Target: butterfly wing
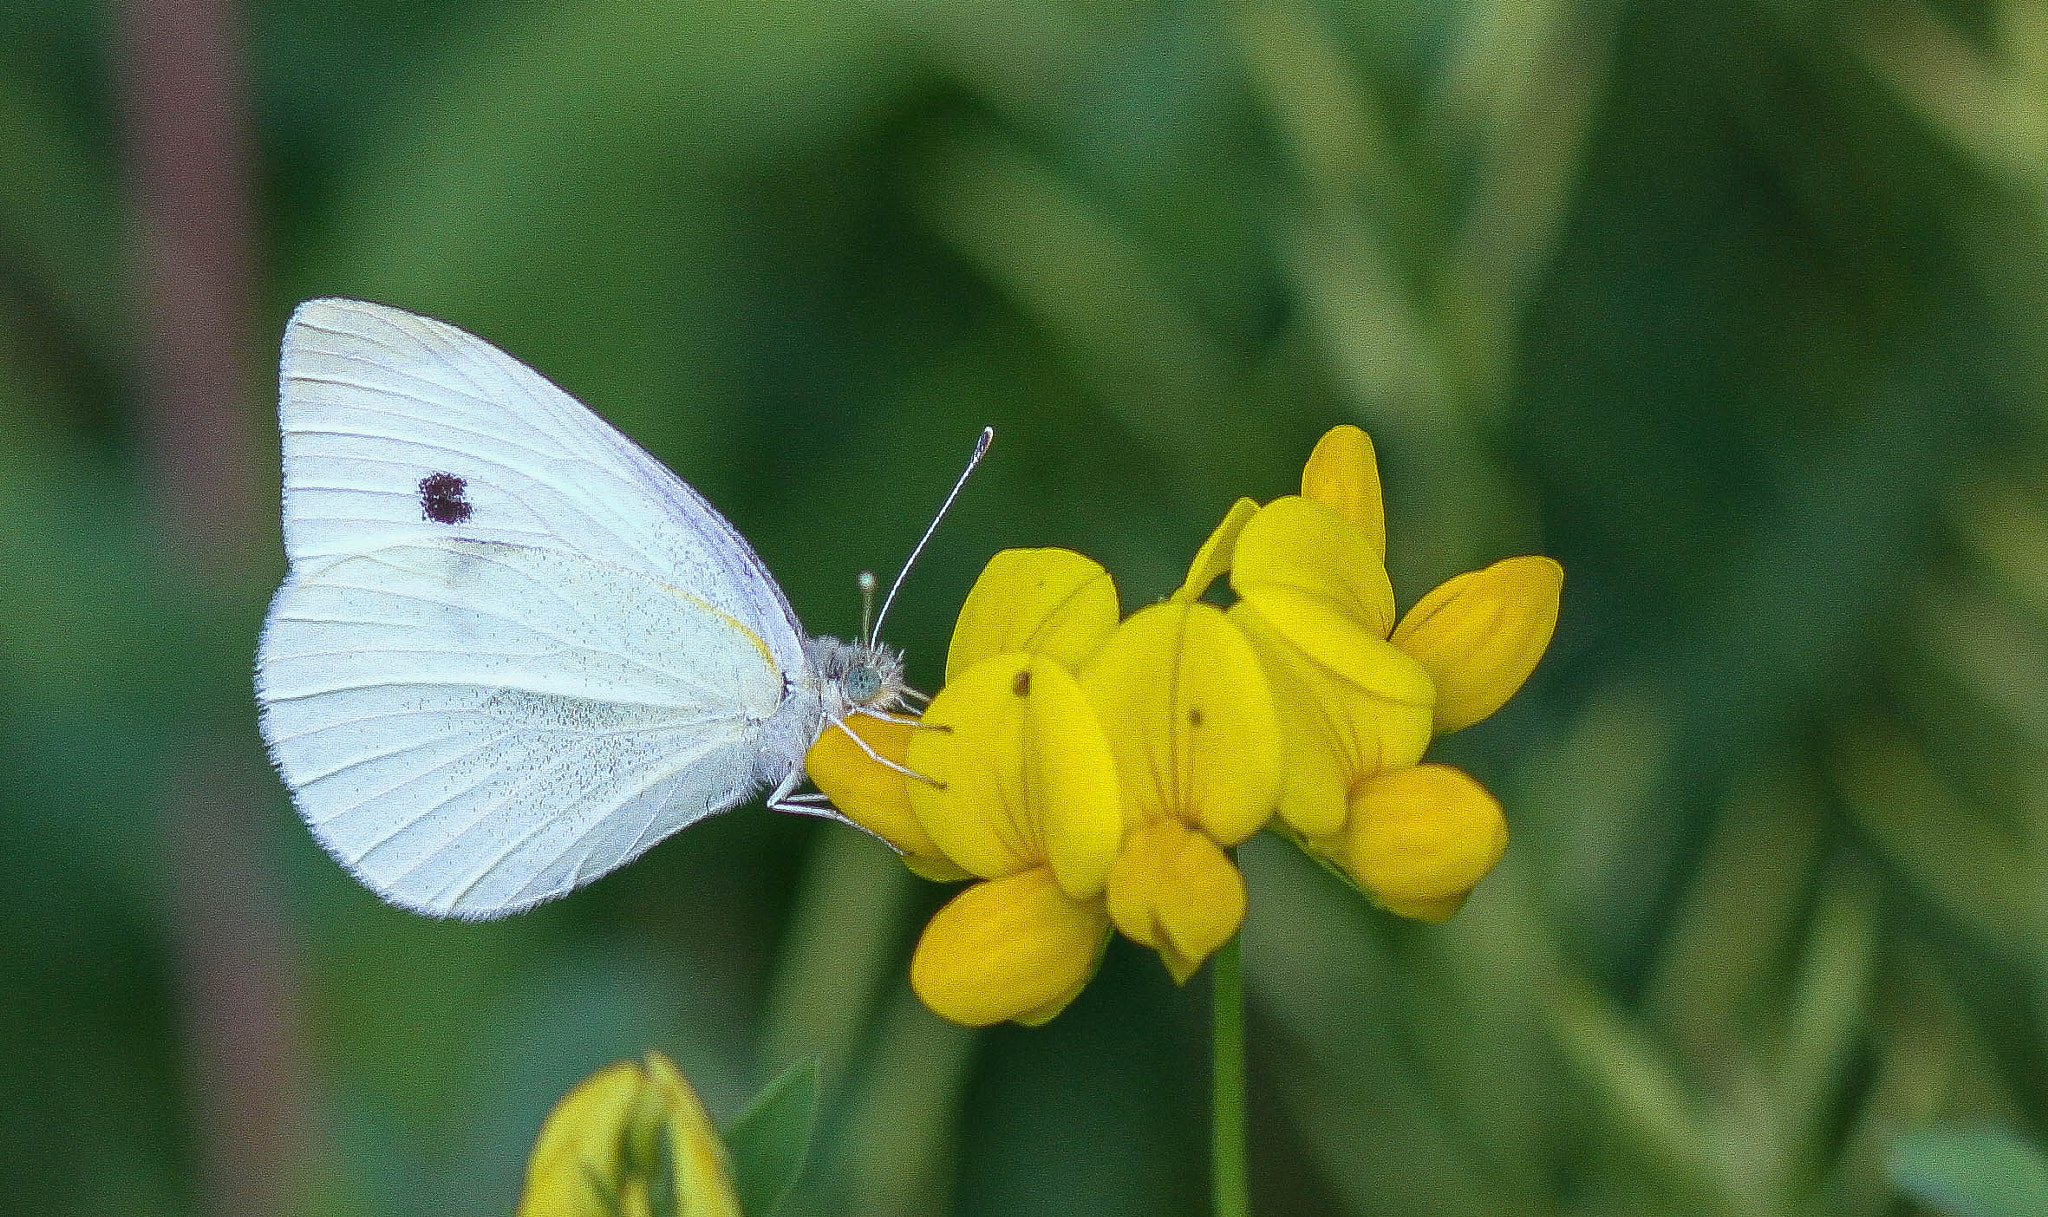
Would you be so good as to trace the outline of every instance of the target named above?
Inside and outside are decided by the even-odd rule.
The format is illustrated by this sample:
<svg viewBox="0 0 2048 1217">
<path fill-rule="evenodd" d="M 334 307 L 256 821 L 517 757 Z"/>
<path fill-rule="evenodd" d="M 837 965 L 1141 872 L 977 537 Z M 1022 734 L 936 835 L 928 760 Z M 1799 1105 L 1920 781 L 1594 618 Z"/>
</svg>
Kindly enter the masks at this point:
<svg viewBox="0 0 2048 1217">
<path fill-rule="evenodd" d="M 303 573 L 386 546 L 440 537 L 500 541 L 579 555 L 682 588 L 744 622 L 765 640 L 784 671 L 802 670 L 802 631 L 775 581 L 742 536 L 697 493 L 626 437 L 546 379 L 490 344 L 453 326 L 384 305 L 321 298 L 301 304 L 286 327 L 281 368 L 280 413 L 284 462 L 284 540 L 294 570 Z"/>
<path fill-rule="evenodd" d="M 440 916 L 491 918 L 558 896 L 624 863 L 671 833 L 748 796 L 758 785 L 759 734 L 783 701 L 783 682 L 762 641 L 747 626 L 691 594 L 580 556 L 501 542 L 430 538 L 336 561 L 288 581 L 275 599 L 262 643 L 259 677 L 265 737 L 305 819 L 323 846 L 364 883 L 393 904 Z"/>
<path fill-rule="evenodd" d="M 798 761 L 808 727 L 784 677 L 805 672 L 800 631 L 779 590 L 747 543 L 690 488 L 563 392 L 497 349 L 455 328 L 384 306 L 325 299 L 300 306 L 286 332 L 280 409 L 285 452 L 284 523 L 290 571 L 272 606 L 256 663 L 264 735 L 304 817 L 326 849 L 386 900 L 432 914 L 490 918 L 530 906 L 613 869 L 677 828 L 736 803 Z"/>
</svg>

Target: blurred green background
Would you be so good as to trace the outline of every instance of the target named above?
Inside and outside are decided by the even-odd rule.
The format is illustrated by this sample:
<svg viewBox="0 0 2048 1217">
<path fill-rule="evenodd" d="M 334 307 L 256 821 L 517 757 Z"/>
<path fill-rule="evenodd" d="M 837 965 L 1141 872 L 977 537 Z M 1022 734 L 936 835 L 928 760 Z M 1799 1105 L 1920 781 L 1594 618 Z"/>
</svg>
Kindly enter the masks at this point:
<svg viewBox="0 0 2048 1217">
<path fill-rule="evenodd" d="M 1119 943 L 1087 994 L 1047 1029 L 962 1033 L 918 1007 L 903 977 L 913 933 L 942 896 L 855 833 L 746 808 L 688 832 L 573 898 L 500 924 L 440 925 L 381 906 L 316 848 L 263 762 L 248 674 L 261 613 L 278 576 L 273 361 L 288 309 L 309 295 L 366 296 L 455 321 L 539 367 L 691 479 L 755 542 L 813 631 L 853 631 L 858 569 L 894 570 L 984 423 L 1000 438 L 890 623 L 920 685 L 935 686 L 952 614 L 988 554 L 1005 545 L 1072 545 L 1107 563 L 1132 607 L 1164 593 L 1233 496 L 1287 493 L 1314 438 L 1345 419 L 1375 434 L 1387 479 L 1394 582 L 1405 605 L 1446 575 L 1516 552 L 1551 553 L 1569 572 L 1557 641 L 1527 691 L 1495 719 L 1438 747 L 1502 794 L 1515 835 L 1505 862 L 1448 927 L 1396 923 L 1269 838 L 1247 846 L 1255 1190 L 1261 1214 L 2029 1213 L 2048 1183 L 2048 807 L 2048 6 L 2027 0 L 1460 0 L 1139 2 L 278 0 L 231 9 L 193 0 L 0 2 L 0 1208 L 44 1214 L 508 1214 L 531 1137 L 552 1099 L 597 1064 L 661 1046 L 725 1117 L 792 1059 L 824 1057 L 822 1146 L 790 1211 L 812 1214 L 1188 1214 L 1205 1206 L 1206 978 L 1176 991 L 1155 959 Z M 233 351 L 208 352 L 175 285 L 178 215 L 227 226 L 197 272 L 227 291 Z M 163 82 L 214 70 L 162 31 L 220 32 L 217 112 Z M 191 390 L 164 388 L 198 365 L 228 367 L 240 392 Z M 214 163 L 175 144 L 176 129 L 241 150 Z M 184 213 L 151 193 L 164 172 L 187 182 Z"/>
</svg>

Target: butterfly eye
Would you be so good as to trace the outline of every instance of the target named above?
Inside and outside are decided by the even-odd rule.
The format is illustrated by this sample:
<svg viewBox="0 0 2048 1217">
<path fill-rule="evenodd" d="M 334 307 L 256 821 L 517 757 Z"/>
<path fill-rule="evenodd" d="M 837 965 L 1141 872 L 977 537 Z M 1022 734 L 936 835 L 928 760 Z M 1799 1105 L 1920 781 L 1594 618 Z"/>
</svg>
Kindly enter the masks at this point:
<svg viewBox="0 0 2048 1217">
<path fill-rule="evenodd" d="M 879 672 L 871 665 L 864 664 L 848 670 L 841 685 L 848 699 L 857 704 L 867 704 L 881 692 L 882 680 Z"/>
</svg>

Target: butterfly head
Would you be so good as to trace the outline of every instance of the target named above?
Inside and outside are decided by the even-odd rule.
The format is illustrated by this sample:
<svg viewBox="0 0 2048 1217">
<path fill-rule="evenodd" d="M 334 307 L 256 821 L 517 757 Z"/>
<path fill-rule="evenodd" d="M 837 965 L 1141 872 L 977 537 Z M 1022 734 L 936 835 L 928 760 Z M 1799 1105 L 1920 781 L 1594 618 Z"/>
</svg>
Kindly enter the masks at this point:
<svg viewBox="0 0 2048 1217">
<path fill-rule="evenodd" d="M 829 701 L 842 713 L 863 709 L 886 713 L 903 710 L 907 691 L 902 653 L 882 644 L 871 642 L 845 642 L 829 637 L 819 637 L 809 641 L 810 659 Z"/>
</svg>

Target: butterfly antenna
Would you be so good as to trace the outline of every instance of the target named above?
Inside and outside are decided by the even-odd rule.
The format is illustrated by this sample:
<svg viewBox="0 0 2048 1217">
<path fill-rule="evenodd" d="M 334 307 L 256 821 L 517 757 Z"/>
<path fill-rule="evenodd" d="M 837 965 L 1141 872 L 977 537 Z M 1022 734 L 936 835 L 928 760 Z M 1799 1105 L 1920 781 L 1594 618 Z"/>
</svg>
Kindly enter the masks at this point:
<svg viewBox="0 0 2048 1217">
<path fill-rule="evenodd" d="M 888 612 L 908 573 L 933 535 L 967 481 L 987 452 L 993 440 L 994 430 L 992 426 L 983 429 L 964 468 L 921 538 L 911 552 L 893 583 L 874 622 L 874 629 L 869 635 L 870 640 L 877 637 Z"/>
<path fill-rule="evenodd" d="M 857 575 L 857 584 L 861 597 L 862 609 L 861 628 L 857 639 L 863 645 L 871 645 L 873 641 L 873 620 L 874 598 L 877 585 L 877 578 L 873 572 L 864 570 Z"/>
</svg>

